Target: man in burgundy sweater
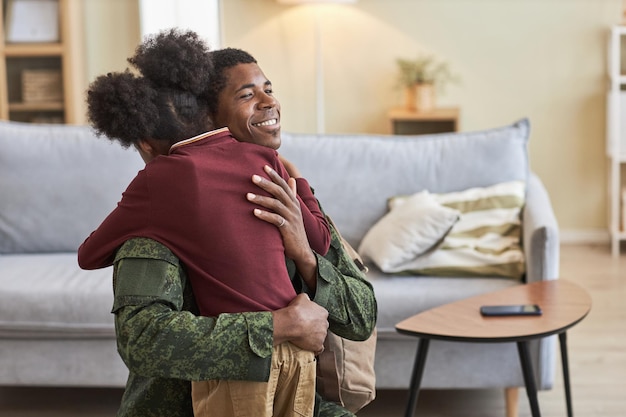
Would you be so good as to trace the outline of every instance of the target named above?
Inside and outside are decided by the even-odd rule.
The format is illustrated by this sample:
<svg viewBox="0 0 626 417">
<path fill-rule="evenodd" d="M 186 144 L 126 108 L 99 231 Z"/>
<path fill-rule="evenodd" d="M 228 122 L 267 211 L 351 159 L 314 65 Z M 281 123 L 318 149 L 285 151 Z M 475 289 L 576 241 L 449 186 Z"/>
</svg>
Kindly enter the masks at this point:
<svg viewBox="0 0 626 417">
<path fill-rule="evenodd" d="M 260 221 L 253 214 L 254 205 L 243 198 L 253 175 L 268 165 L 287 181 L 289 177 L 275 150 L 254 144 L 236 141 L 225 127 L 173 144 L 168 156 L 159 156 L 151 160 L 129 185 L 117 207 L 85 241 L 78 250 L 79 265 L 86 270 L 112 265 L 116 249 L 133 236 L 151 238 L 165 245 L 183 262 L 187 270 L 201 314 L 206 316 L 249 311 L 271 311 L 287 306 L 296 296 L 285 263 L 283 242 L 279 231 L 274 225 Z M 300 406 L 305 416 L 312 413 L 315 389 L 314 353 L 301 350 L 287 342 L 276 347 L 273 359 L 277 364 L 279 378 L 270 378 L 270 383 L 231 381 L 207 381 L 192 384 L 195 415 L 208 415 L 210 409 L 224 409 L 232 406 L 234 391 L 245 393 L 246 398 L 264 397 L 263 403 L 251 403 L 250 408 L 265 407 L 268 415 L 288 415 L 274 408 Z M 297 191 L 305 227 L 311 248 L 322 255 L 328 251 L 330 240 L 329 226 L 306 180 L 299 178 Z M 209 392 L 221 394 L 208 396 Z M 257 415 L 266 415 L 259 410 Z"/>
<path fill-rule="evenodd" d="M 112 264 L 116 250 L 127 240 L 134 237 L 147 237 L 163 243 L 186 265 L 201 314 L 211 316 L 227 313 L 254 311 L 272 311 L 287 305 L 296 295 L 288 275 L 284 259 L 284 245 L 279 231 L 274 225 L 260 221 L 253 215 L 254 205 L 243 198 L 253 175 L 268 165 L 286 180 L 290 177 L 273 149 L 235 140 L 226 127 L 174 144 L 168 156 L 155 158 L 139 173 L 126 190 L 118 206 L 84 242 L 78 250 L 79 265 L 85 269 L 101 268 Z M 306 180 L 298 179 L 298 192 L 305 227 L 311 248 L 322 255 L 328 251 L 330 240 L 329 226 Z M 265 279 L 250 280 L 255 275 Z"/>
</svg>

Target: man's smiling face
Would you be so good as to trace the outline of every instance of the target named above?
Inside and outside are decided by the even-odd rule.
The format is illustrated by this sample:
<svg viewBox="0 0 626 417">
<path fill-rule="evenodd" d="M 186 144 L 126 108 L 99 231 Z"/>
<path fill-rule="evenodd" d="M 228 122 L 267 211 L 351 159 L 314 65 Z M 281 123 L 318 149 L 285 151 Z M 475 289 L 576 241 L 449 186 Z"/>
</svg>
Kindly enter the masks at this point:
<svg viewBox="0 0 626 417">
<path fill-rule="evenodd" d="M 254 143 L 274 149 L 278 149 L 281 143 L 280 130 L 280 104 L 273 94 L 271 82 L 265 76 L 257 64 L 251 63 L 247 64 L 239 64 L 224 71 L 227 81 L 226 85 L 219 94 L 219 107 L 214 119 L 216 127 L 228 127 L 235 138 L 240 141 Z"/>
</svg>

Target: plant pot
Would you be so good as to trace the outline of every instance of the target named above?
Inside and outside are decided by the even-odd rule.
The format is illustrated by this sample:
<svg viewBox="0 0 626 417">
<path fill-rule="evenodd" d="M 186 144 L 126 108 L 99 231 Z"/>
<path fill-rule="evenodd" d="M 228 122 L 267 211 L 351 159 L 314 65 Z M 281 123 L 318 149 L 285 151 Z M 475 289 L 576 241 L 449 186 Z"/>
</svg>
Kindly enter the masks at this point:
<svg viewBox="0 0 626 417">
<path fill-rule="evenodd" d="M 428 111 L 432 110 L 436 107 L 436 103 L 435 86 L 432 84 L 424 83 L 420 83 L 415 85 L 414 89 L 415 93 L 415 102 L 414 106 L 415 110 L 420 111 Z"/>
<path fill-rule="evenodd" d="M 405 87 L 405 106 L 407 110 L 414 111 L 416 110 L 416 90 L 415 85 L 411 85 L 413 86 L 409 86 Z"/>
</svg>

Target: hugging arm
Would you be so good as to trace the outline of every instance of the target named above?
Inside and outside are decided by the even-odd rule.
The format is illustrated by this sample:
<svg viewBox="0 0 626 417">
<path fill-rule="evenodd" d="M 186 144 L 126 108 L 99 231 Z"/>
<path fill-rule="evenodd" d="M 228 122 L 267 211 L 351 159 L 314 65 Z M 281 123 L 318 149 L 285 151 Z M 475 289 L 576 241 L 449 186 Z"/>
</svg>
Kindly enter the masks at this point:
<svg viewBox="0 0 626 417">
<path fill-rule="evenodd" d="M 286 255 L 294 260 L 297 273 L 291 277 L 296 281 L 295 287 L 307 289 L 313 300 L 328 311 L 330 330 L 337 335 L 354 340 L 365 340 L 370 336 L 375 326 L 377 314 L 377 305 L 372 286 L 368 281 L 343 248 L 340 237 L 330 221 L 331 241 L 328 253 L 323 256 L 312 251 L 307 241 L 301 217 L 293 206 L 295 180 L 286 183 L 276 172 L 267 172 L 272 180 L 259 179 L 255 184 L 271 194 L 274 198 L 257 196 L 252 201 L 268 209 L 268 211 L 260 210 L 254 213 L 261 219 L 277 225 L 276 216 L 281 216 L 287 219 L 287 223 L 279 229 L 283 237 Z"/>
<path fill-rule="evenodd" d="M 146 170 L 144 169 L 138 173 L 124 192 L 119 203 L 98 227 L 80 246 L 78 250 L 78 262 L 80 267 L 84 269 L 94 269 L 106 267 L 112 265 L 115 258 L 116 251 L 130 236 L 144 236 L 147 229 L 147 219 L 151 210 L 150 196 Z"/>
<path fill-rule="evenodd" d="M 183 270 L 177 258 L 164 246 L 150 239 L 137 238 L 128 241 L 119 250 L 115 260 L 114 279 L 115 296 L 113 309 L 119 353 L 131 371 L 145 376 L 191 380 L 218 379 L 241 379 L 263 381 L 268 378 L 273 344 L 273 320 L 270 312 L 231 314 L 222 314 L 217 318 L 196 316 L 193 312 L 193 298 Z"/>
<path fill-rule="evenodd" d="M 352 340 L 365 340 L 370 336 L 375 327 L 377 315 L 377 305 L 373 289 L 371 285 L 343 247 L 340 238 L 333 224 L 329 221 L 331 230 L 331 246 L 326 256 L 316 255 L 318 263 L 317 288 L 314 301 L 326 308 L 329 314 L 329 329 L 334 333 L 342 337 Z"/>
<path fill-rule="evenodd" d="M 222 314 L 217 317 L 197 317 L 192 293 L 182 266 L 174 255 L 163 245 L 153 240 L 142 238 L 128 240 L 120 249 L 115 258 L 114 281 L 115 298 L 113 308 L 119 353 L 132 374 L 148 377 L 172 378 L 186 380 L 226 379 L 266 381 L 269 375 L 273 346 L 284 341 L 291 341 L 314 352 L 321 350 L 327 327 L 327 313 L 323 308 L 308 300 L 306 295 L 300 295 L 285 308 L 272 312 L 254 312 L 230 314 Z"/>
</svg>

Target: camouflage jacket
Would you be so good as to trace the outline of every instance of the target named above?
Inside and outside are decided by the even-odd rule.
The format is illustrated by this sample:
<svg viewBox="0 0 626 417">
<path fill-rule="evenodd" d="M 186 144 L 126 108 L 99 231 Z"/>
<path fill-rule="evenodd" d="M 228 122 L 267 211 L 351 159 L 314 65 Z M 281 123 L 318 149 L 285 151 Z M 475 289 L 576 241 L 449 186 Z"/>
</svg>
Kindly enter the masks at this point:
<svg viewBox="0 0 626 417">
<path fill-rule="evenodd" d="M 129 377 L 118 415 L 122 417 L 181 416 L 192 416 L 190 380 L 231 379 L 266 381 L 269 375 L 273 342 L 273 325 L 271 312 L 221 314 L 218 318 L 197 316 L 192 292 L 183 268 L 176 257 L 164 246 L 150 239 L 136 238 L 126 242 L 117 253 L 114 266 L 114 310 L 118 352 L 130 370 Z M 376 322 L 377 307 L 371 285 L 343 250 L 337 232 L 331 227 L 331 248 L 325 257 L 317 255 L 318 265 L 317 289 L 313 299 L 329 311 L 330 329 L 338 335 L 355 340 L 365 340 L 372 332 Z M 351 416 L 352 414 L 331 403 L 317 401 L 316 416 L 323 417 Z M 292 261 L 286 260 L 296 290 L 306 291 Z"/>
</svg>

